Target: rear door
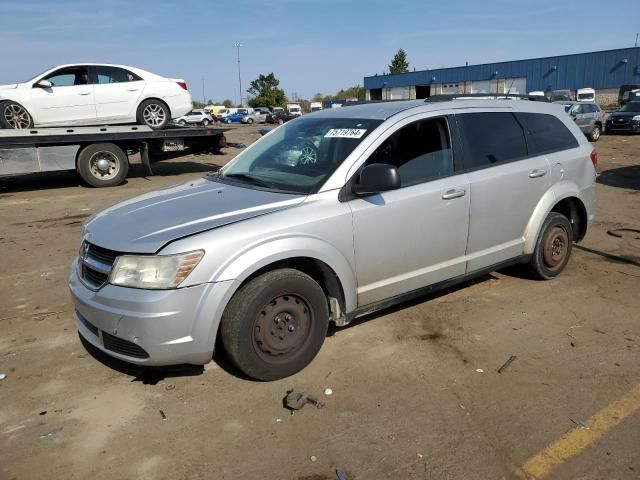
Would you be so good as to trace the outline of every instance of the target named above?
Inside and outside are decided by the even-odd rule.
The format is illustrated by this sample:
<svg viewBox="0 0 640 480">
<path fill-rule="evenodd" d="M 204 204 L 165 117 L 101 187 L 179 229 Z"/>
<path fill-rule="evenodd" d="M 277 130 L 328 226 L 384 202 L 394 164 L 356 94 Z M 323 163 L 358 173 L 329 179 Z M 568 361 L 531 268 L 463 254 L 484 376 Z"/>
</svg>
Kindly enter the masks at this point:
<svg viewBox="0 0 640 480">
<path fill-rule="evenodd" d="M 544 155 L 529 156 L 523 128 L 511 111 L 496 112 L 459 113 L 456 118 L 463 139 L 464 151 L 464 167 L 470 182 L 470 215 L 467 249 L 467 273 L 491 266 L 518 256 L 522 253 L 525 228 L 537 204 L 550 185 L 549 165 Z"/>
<path fill-rule="evenodd" d="M 121 120 L 134 121 L 138 102 L 146 83 L 137 75 L 123 68 L 107 66 L 95 66 L 95 73 L 96 82 L 95 89 L 96 111 L 98 120 Z"/>
<path fill-rule="evenodd" d="M 587 133 L 590 129 L 590 121 L 591 123 L 588 107 L 587 105 L 576 103 L 570 108 L 569 113 L 573 118 L 576 124 L 581 130 L 583 133 Z"/>
<path fill-rule="evenodd" d="M 54 71 L 42 79 L 52 82 L 52 88 L 33 87 L 30 103 L 36 124 L 41 125 L 72 125 L 78 123 L 91 123 L 96 121 L 96 115 L 94 93 L 94 86 L 90 81 L 88 66 L 71 66 Z"/>
<path fill-rule="evenodd" d="M 454 155 L 447 117 L 437 117 L 405 122 L 391 129 L 385 137 L 380 139 L 365 164 L 388 163 L 397 167 L 402 183 L 400 189 L 364 197 L 350 198 L 349 203 L 353 213 L 354 243 L 358 289 L 358 304 L 362 306 L 464 274 L 469 207 L 469 183 L 466 175 L 456 173 L 454 166 Z M 351 181 L 357 183 L 360 174 L 356 172 Z"/>
</svg>

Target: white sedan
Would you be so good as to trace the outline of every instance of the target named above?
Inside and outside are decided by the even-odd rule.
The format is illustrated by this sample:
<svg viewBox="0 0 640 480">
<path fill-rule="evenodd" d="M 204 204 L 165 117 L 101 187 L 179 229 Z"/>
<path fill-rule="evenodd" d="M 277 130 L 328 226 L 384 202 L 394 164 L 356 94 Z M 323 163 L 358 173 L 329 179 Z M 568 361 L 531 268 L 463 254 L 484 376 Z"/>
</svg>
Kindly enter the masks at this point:
<svg viewBox="0 0 640 480">
<path fill-rule="evenodd" d="M 193 108 L 191 96 L 184 80 L 165 78 L 140 69 L 126 66 L 101 64 L 78 64 L 55 67 L 24 83 L 0 86 L 0 127 L 18 129 L 51 126 L 103 125 L 108 124 L 138 123 L 156 129 L 164 128 L 172 118 L 183 116 Z"/>
</svg>

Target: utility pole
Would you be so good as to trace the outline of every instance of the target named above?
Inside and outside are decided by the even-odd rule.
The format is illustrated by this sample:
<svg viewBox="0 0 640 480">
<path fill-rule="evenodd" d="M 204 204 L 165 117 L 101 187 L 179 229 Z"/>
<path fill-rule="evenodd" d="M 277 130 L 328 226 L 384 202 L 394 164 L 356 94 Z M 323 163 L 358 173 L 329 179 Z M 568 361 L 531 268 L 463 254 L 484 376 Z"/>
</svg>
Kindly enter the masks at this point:
<svg viewBox="0 0 640 480">
<path fill-rule="evenodd" d="M 205 93 L 204 78 L 202 78 L 202 89 L 203 101 L 203 105 L 206 105 Z"/>
<path fill-rule="evenodd" d="M 243 105 L 242 96 L 242 83 L 241 78 L 240 57 L 240 49 L 243 45 L 239 42 L 235 42 L 234 46 L 236 47 L 237 51 L 238 76 L 239 82 L 239 93 L 240 107 L 244 106 Z"/>
<path fill-rule="evenodd" d="M 638 37 L 640 32 L 638 32 L 637 34 L 636 32 L 636 37 L 634 47 L 637 47 L 638 45 Z"/>
</svg>

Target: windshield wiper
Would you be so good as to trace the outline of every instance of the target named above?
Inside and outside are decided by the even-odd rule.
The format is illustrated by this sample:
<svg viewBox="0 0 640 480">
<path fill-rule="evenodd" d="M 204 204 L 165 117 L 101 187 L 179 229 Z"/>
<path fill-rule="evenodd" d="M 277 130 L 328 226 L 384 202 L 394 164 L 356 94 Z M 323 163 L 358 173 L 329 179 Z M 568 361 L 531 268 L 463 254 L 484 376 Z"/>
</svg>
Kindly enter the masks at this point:
<svg viewBox="0 0 640 480">
<path fill-rule="evenodd" d="M 232 173 L 230 174 L 226 174 L 221 177 L 226 178 L 231 178 L 236 179 L 250 183 L 254 185 L 263 187 L 268 188 L 272 188 L 272 186 L 268 183 L 246 174 L 240 173 Z"/>
</svg>

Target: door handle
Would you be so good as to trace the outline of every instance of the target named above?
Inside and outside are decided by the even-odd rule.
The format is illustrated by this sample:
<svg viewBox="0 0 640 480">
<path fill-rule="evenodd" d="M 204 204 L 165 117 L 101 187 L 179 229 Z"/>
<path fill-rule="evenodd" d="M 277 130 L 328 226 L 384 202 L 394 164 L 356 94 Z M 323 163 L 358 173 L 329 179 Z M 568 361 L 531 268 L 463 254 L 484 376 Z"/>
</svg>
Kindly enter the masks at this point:
<svg viewBox="0 0 640 480">
<path fill-rule="evenodd" d="M 137 87 L 136 89 L 128 89 L 129 92 L 134 92 L 138 91 Z"/>
<path fill-rule="evenodd" d="M 529 174 L 529 178 L 537 178 L 545 176 L 547 174 L 547 170 L 543 169 L 533 169 Z"/>
<path fill-rule="evenodd" d="M 451 189 L 446 192 L 442 195 L 442 199 L 446 200 L 458 198 L 464 196 L 467 192 L 463 189 Z"/>
<path fill-rule="evenodd" d="M 92 93 L 90 92 L 82 92 L 78 94 L 82 96 L 90 95 Z"/>
</svg>

